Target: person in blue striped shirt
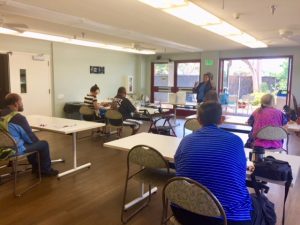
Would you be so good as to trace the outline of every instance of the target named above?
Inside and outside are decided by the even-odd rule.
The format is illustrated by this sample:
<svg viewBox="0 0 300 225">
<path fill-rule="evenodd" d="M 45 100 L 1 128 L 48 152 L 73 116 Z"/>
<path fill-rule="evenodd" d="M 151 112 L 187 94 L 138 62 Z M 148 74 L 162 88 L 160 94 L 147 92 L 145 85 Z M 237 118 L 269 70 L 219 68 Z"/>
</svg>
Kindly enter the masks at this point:
<svg viewBox="0 0 300 225">
<path fill-rule="evenodd" d="M 246 172 L 247 166 L 243 143 L 239 137 L 227 131 L 218 128 L 217 125 L 221 123 L 222 117 L 222 109 L 220 104 L 215 102 L 208 102 L 201 104 L 198 110 L 198 119 L 203 128 L 183 138 L 179 146 L 175 155 L 175 161 L 176 175 L 190 178 L 204 185 L 215 195 L 222 205 L 225 211 L 229 225 L 251 225 L 252 203 L 251 198 L 246 186 Z M 220 218 L 211 218 L 198 215 L 180 208 L 176 205 L 172 205 L 172 210 L 177 220 L 183 225 L 216 224 L 222 222 Z"/>
</svg>

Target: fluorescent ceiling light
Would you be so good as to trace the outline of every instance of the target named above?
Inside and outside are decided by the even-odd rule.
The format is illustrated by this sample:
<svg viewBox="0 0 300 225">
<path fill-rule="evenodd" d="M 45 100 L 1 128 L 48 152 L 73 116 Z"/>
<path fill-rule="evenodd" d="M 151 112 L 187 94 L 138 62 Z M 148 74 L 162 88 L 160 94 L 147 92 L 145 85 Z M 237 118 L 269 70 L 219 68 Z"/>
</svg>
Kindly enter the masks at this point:
<svg viewBox="0 0 300 225">
<path fill-rule="evenodd" d="M 18 32 L 13 30 L 1 27 L 0 28 L 0 33 L 4 34 L 15 35 L 13 34 L 18 34 Z"/>
<path fill-rule="evenodd" d="M 58 36 L 45 34 L 33 32 L 25 31 L 24 33 L 20 33 L 20 36 L 25 37 L 37 39 L 50 41 L 59 42 L 65 42 L 69 39 L 64 37 Z"/>
<path fill-rule="evenodd" d="M 82 46 L 106 49 L 125 52 L 132 53 L 141 54 L 145 54 L 149 55 L 151 54 L 155 54 L 155 51 L 149 50 L 141 50 L 129 48 L 125 48 L 120 46 L 113 45 L 109 45 L 102 43 L 95 42 L 76 39 L 72 39 L 60 36 L 51 35 L 34 32 L 26 31 L 23 33 L 18 32 L 13 30 L 0 27 L 0 33 L 22 37 L 32 38 L 42 40 L 64 43 Z"/>
<path fill-rule="evenodd" d="M 212 24 L 216 24 L 221 23 L 221 20 L 217 17 L 194 4 L 194 3 L 189 2 L 185 5 L 176 7 L 172 7 L 167 9 L 162 10 L 174 16 L 191 23 L 196 25 L 201 26 Z"/>
<path fill-rule="evenodd" d="M 255 39 L 255 38 L 245 33 L 244 33 L 240 35 L 225 36 L 227 38 L 234 41 L 242 44 L 247 46 L 251 48 L 263 48 L 268 46 L 264 43 Z"/>
<path fill-rule="evenodd" d="M 66 42 L 66 43 L 76 45 L 89 47 L 102 48 L 100 47 L 104 46 L 99 43 L 87 41 L 76 39 L 68 39 Z"/>
<path fill-rule="evenodd" d="M 138 0 L 141 2 L 148 5 L 152 6 L 152 7 L 161 9 L 168 8 L 176 6 L 180 6 L 188 3 L 188 1 L 186 0 Z"/>
<path fill-rule="evenodd" d="M 222 22 L 219 24 L 204 26 L 203 27 L 203 28 L 208 30 L 212 32 L 222 36 L 237 35 L 241 35 L 242 33 L 242 31 L 235 27 L 225 22 Z"/>
<path fill-rule="evenodd" d="M 266 48 L 267 46 L 268 45 L 261 41 L 256 41 L 252 43 L 243 43 L 246 45 L 251 48 Z"/>
<path fill-rule="evenodd" d="M 255 38 L 248 34 L 243 32 L 239 29 L 233 26 L 195 4 L 187 0 L 186 1 L 182 0 L 139 0 L 139 1 L 156 8 L 158 8 L 169 14 L 188 22 L 201 27 L 202 28 L 231 40 L 252 48 L 260 48 L 267 47 L 267 45 L 261 41 L 256 40 Z"/>
</svg>

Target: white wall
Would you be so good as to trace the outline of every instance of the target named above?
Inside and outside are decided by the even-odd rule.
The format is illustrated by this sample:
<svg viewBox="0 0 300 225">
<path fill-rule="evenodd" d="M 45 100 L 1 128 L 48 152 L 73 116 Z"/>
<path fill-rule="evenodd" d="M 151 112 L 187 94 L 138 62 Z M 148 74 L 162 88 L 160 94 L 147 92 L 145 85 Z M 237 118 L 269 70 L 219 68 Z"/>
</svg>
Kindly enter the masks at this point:
<svg viewBox="0 0 300 225">
<path fill-rule="evenodd" d="M 58 43 L 54 43 L 52 47 L 50 42 L 10 36 L 6 35 L 0 35 L 0 51 L 13 51 L 51 54 L 53 55 L 53 97 L 54 115 L 59 116 L 63 115 L 62 107 L 66 101 L 82 101 L 83 96 L 89 91 L 90 86 L 96 83 L 100 86 L 101 90 L 100 99 L 114 96 L 118 87 L 125 84 L 125 77 L 132 74 L 135 78 L 135 83 L 134 90 L 138 95 L 143 94 L 150 95 L 151 79 L 151 62 L 156 61 L 156 56 L 142 56 L 106 50 L 77 46 Z M 190 53 L 170 54 L 162 55 L 162 58 L 175 60 L 190 59 L 201 59 L 201 73 L 211 71 L 214 75 L 214 81 L 216 85 L 219 69 L 219 58 L 267 56 L 293 55 L 292 86 L 292 93 L 300 100 L 300 91 L 297 90 L 300 85 L 300 47 L 291 47 L 289 48 L 257 49 L 250 49 L 226 51 L 216 51 L 197 53 Z M 98 66 L 105 66 L 106 71 L 105 75 L 93 75 L 89 74 L 89 65 Z M 213 66 L 204 66 L 205 59 L 211 59 L 215 62 Z"/>
<path fill-rule="evenodd" d="M 136 73 L 136 69 L 138 60 L 136 55 L 132 54 L 122 53 L 114 51 L 104 50 L 79 46 L 75 46 L 61 43 L 53 43 L 53 63 L 54 85 L 54 89 L 55 115 L 60 115 L 65 102 L 74 101 L 83 101 L 83 97 L 89 92 L 90 87 L 96 84 L 100 87 L 100 94 L 99 98 L 102 99 L 115 96 L 118 88 L 125 85 L 127 76 L 132 74 L 135 78 L 139 77 Z M 90 66 L 105 66 L 105 74 L 90 74 Z M 134 89 L 137 90 L 136 84 L 137 79 L 135 79 L 135 85 Z"/>
<path fill-rule="evenodd" d="M 299 102 L 300 96 L 300 91 L 298 90 L 300 85 L 300 47 L 287 47 L 285 48 L 279 48 L 257 49 L 245 49 L 241 50 L 221 51 L 214 51 L 198 53 L 171 54 L 163 54 L 161 58 L 167 59 L 169 58 L 173 60 L 194 59 L 201 59 L 201 74 L 208 72 L 212 72 L 214 75 L 214 82 L 217 87 L 218 82 L 219 64 L 219 59 L 223 58 L 246 57 L 255 57 L 278 56 L 293 56 L 292 81 L 292 94 L 294 94 Z M 147 94 L 150 94 L 150 90 L 151 84 L 150 80 L 151 78 L 151 62 L 157 61 L 156 56 L 152 56 L 147 58 L 147 81 L 148 85 L 147 90 Z M 214 61 L 214 66 L 206 66 L 204 63 L 205 59 L 210 59 Z"/>
<path fill-rule="evenodd" d="M 0 35 L 0 51 L 5 52 L 11 51 L 37 53 L 43 53 L 52 55 L 53 62 L 52 77 L 53 111 L 55 116 L 63 116 L 63 107 L 65 102 L 74 101 L 83 101 L 83 97 L 88 93 L 91 86 L 96 84 L 100 87 L 101 91 L 99 98 L 102 99 L 115 96 L 119 86 L 125 86 L 127 76 L 130 75 L 134 76 L 134 90 L 140 95 L 140 87 L 145 85 L 144 79 L 146 71 L 145 68 L 146 62 L 144 56 L 113 51 L 58 43 L 51 44 L 50 42 L 12 36 L 4 35 Z M 90 66 L 105 66 L 105 74 L 90 74 L 89 71 Z"/>
</svg>

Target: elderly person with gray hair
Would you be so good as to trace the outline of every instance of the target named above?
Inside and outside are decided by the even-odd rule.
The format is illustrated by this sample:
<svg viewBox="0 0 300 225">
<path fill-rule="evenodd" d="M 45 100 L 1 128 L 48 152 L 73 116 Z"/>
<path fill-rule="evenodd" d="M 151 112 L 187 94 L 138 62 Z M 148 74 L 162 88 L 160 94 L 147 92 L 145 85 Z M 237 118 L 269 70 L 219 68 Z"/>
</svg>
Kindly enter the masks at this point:
<svg viewBox="0 0 300 225">
<path fill-rule="evenodd" d="M 283 144 L 283 140 L 263 140 L 256 137 L 257 133 L 263 128 L 267 126 L 276 126 L 280 127 L 284 125 L 288 122 L 287 117 L 282 111 L 275 108 L 274 107 L 275 100 L 273 94 L 267 94 L 261 97 L 261 106 L 254 111 L 248 120 L 248 124 L 252 126 L 252 130 L 249 135 L 249 138 L 246 144 L 246 147 L 260 146 L 266 149 L 272 149 L 281 148 Z"/>
</svg>

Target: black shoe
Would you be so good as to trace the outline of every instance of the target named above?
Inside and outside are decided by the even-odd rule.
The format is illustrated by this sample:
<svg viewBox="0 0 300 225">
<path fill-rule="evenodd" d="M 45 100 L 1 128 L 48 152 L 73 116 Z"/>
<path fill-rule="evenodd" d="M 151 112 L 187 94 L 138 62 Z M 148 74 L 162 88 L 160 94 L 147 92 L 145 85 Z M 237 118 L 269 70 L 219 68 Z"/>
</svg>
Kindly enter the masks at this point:
<svg viewBox="0 0 300 225">
<path fill-rule="evenodd" d="M 51 167 L 50 171 L 45 172 L 41 172 L 41 174 L 43 177 L 47 177 L 56 176 L 58 175 L 59 171 L 52 168 Z"/>
</svg>

